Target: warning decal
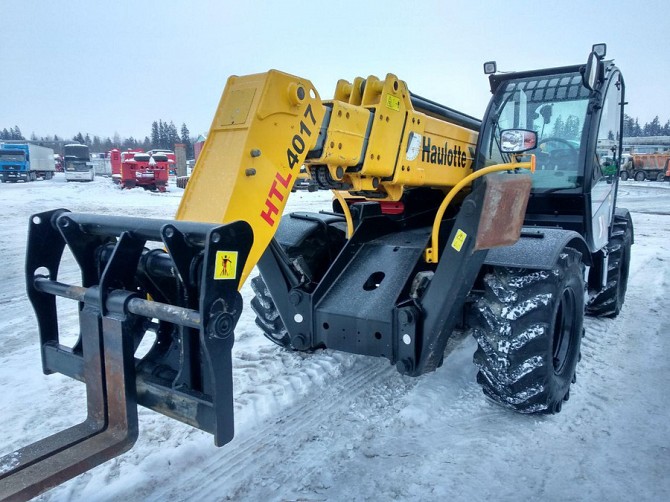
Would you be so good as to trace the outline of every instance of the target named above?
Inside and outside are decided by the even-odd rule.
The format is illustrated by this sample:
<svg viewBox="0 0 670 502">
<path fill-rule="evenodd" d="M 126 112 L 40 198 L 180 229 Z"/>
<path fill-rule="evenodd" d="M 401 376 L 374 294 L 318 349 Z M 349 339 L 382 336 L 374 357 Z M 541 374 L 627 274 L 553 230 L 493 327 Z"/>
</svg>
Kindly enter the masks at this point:
<svg viewBox="0 0 670 502">
<path fill-rule="evenodd" d="M 386 98 L 386 106 L 390 109 L 394 110 L 395 111 L 399 111 L 400 109 L 400 99 L 391 95 L 387 95 Z"/>
<path fill-rule="evenodd" d="M 452 248 L 454 248 L 456 251 L 460 252 L 463 245 L 467 237 L 466 233 L 459 229 L 456 234 L 451 244 Z"/>
<path fill-rule="evenodd" d="M 214 279 L 217 280 L 236 279 L 237 261 L 238 255 L 238 251 L 217 251 L 216 256 Z"/>
</svg>

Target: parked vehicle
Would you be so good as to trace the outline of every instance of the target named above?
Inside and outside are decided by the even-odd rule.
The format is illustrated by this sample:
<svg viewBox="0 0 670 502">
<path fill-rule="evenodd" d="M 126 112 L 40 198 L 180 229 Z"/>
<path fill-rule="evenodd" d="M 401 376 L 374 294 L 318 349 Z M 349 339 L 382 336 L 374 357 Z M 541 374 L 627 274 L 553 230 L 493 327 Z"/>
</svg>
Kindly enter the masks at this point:
<svg viewBox="0 0 670 502">
<path fill-rule="evenodd" d="M 68 182 L 73 181 L 89 182 L 94 180 L 95 176 L 94 166 L 91 162 L 89 147 L 86 145 L 78 144 L 68 144 L 64 146 L 64 170 L 65 178 Z"/>
<path fill-rule="evenodd" d="M 40 178 L 48 180 L 52 178 L 56 169 L 53 149 L 26 142 L 19 142 L 5 141 L 0 144 L 0 182 L 34 181 Z"/>
<path fill-rule="evenodd" d="M 122 188 L 126 188 L 143 187 L 144 189 L 164 192 L 167 188 L 170 165 L 174 165 L 170 160 L 166 152 L 157 152 L 153 154 L 140 152 L 132 152 L 132 158 L 122 159 L 121 166 L 121 179 L 120 183 Z M 130 154 L 131 152 L 124 152 Z"/>
<path fill-rule="evenodd" d="M 54 154 L 55 170 L 57 172 L 63 172 L 63 159 L 61 155 L 59 154 Z"/>
<path fill-rule="evenodd" d="M 664 181 L 670 161 L 670 151 L 661 153 L 637 154 L 631 154 L 621 169 L 620 176 L 623 181 L 627 180 L 631 178 L 637 181 L 653 180 L 660 181 Z"/>
</svg>

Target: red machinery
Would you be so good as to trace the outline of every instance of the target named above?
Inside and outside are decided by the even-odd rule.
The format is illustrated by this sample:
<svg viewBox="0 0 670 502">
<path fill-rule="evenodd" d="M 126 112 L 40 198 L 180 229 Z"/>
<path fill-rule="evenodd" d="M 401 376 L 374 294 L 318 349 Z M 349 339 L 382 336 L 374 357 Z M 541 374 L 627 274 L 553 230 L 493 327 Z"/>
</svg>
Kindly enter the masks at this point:
<svg viewBox="0 0 670 502">
<path fill-rule="evenodd" d="M 129 149 L 125 151 L 121 151 L 115 148 L 108 152 L 108 156 L 110 159 L 112 174 L 112 179 L 115 184 L 121 184 L 122 180 L 122 162 L 132 160 L 136 153 L 143 153 L 143 149 Z"/>
<path fill-rule="evenodd" d="M 164 192 L 168 184 L 168 176 L 175 170 L 176 162 L 174 152 L 167 150 L 151 150 L 145 153 L 142 149 L 129 149 L 123 152 L 113 148 L 109 153 L 112 169 L 112 177 L 115 184 L 120 184 L 122 188 L 133 188 L 137 186 L 141 186 L 146 189 Z"/>
<path fill-rule="evenodd" d="M 152 155 L 148 153 L 136 152 L 123 152 L 121 166 L 121 179 L 120 183 L 122 188 L 133 188 L 137 186 L 141 186 L 148 190 L 157 190 L 162 192 L 166 191 L 170 162 L 166 153 L 156 153 Z M 132 158 L 123 159 L 125 153 L 133 153 Z"/>
<path fill-rule="evenodd" d="M 169 165 L 169 175 L 176 175 L 176 157 L 174 152 L 170 150 L 162 149 L 154 149 L 147 152 L 150 156 L 163 155 L 167 156 L 168 161 Z"/>
<path fill-rule="evenodd" d="M 108 151 L 108 158 L 110 159 L 112 175 L 112 179 L 115 184 L 120 184 L 121 180 L 121 152 L 116 148 Z"/>
</svg>

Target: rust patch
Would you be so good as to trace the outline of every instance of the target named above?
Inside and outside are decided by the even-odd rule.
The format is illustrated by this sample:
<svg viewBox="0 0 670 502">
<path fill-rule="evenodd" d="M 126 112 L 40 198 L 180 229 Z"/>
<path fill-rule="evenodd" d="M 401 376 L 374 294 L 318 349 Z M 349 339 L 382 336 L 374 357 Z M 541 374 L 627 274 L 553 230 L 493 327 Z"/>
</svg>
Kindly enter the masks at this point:
<svg viewBox="0 0 670 502">
<path fill-rule="evenodd" d="M 485 176 L 486 184 L 486 191 L 475 244 L 475 250 L 480 250 L 511 245 L 517 242 L 519 238 L 525 215 L 531 187 L 531 176 L 523 174 L 494 173 Z"/>
</svg>

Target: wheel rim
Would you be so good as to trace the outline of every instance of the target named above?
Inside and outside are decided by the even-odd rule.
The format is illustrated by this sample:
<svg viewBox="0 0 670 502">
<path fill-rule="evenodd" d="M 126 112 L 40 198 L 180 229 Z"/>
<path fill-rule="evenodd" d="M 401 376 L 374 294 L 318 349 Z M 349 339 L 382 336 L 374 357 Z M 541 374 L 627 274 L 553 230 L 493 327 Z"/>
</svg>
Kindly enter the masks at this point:
<svg viewBox="0 0 670 502">
<path fill-rule="evenodd" d="M 560 375 L 565 367 L 571 353 L 570 349 L 574 339 L 576 330 L 574 321 L 576 304 L 573 292 L 569 289 L 565 289 L 561 295 L 561 297 L 556 314 L 553 325 L 554 330 L 553 335 L 553 345 L 552 350 L 554 373 Z"/>
</svg>

